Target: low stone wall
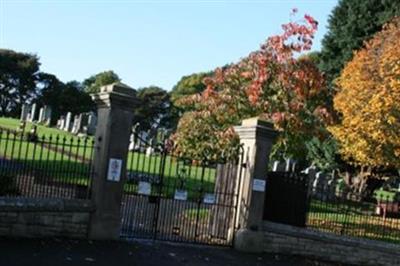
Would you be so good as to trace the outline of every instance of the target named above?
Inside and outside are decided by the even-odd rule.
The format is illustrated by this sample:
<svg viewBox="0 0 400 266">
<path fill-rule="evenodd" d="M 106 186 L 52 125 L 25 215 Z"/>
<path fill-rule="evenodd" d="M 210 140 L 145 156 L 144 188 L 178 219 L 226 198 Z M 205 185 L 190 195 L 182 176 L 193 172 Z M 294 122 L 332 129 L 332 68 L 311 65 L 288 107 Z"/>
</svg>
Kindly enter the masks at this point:
<svg viewBox="0 0 400 266">
<path fill-rule="evenodd" d="M 62 237 L 82 239 L 87 238 L 90 215 L 94 208 L 90 201 L 84 200 L 43 199 L 21 198 L 0 198 L 0 236 L 15 237 L 34 237 L 38 238 L 49 237 Z"/>
<path fill-rule="evenodd" d="M 312 230 L 268 222 L 264 222 L 263 229 L 264 234 L 263 243 L 263 251 L 271 253 L 280 253 L 298 255 L 313 257 L 329 261 L 339 262 L 348 264 L 361 265 L 371 265 L 375 266 L 382 265 L 400 265 L 400 246 L 393 244 L 363 239 L 334 235 L 329 233 L 319 232 Z"/>
</svg>

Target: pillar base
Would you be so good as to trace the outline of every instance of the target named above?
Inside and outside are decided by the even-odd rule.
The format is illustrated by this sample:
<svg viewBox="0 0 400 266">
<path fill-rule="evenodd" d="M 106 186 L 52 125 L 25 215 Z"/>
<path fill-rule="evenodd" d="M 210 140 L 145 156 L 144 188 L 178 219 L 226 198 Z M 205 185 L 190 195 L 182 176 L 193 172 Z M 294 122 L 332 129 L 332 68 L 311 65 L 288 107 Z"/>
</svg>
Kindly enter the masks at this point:
<svg viewBox="0 0 400 266">
<path fill-rule="evenodd" d="M 241 229 L 235 234 L 234 248 L 239 251 L 246 252 L 257 253 L 261 253 L 264 251 L 263 248 L 263 244 L 264 234 L 260 231 L 255 231 L 247 229 Z"/>
</svg>

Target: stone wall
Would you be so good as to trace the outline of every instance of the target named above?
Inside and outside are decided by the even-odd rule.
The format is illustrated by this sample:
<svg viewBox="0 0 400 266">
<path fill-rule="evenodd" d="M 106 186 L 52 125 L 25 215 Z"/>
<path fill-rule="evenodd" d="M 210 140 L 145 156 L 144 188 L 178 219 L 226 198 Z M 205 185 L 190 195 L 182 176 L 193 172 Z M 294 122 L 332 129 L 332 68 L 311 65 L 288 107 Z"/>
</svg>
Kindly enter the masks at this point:
<svg viewBox="0 0 400 266">
<path fill-rule="evenodd" d="M 62 237 L 82 239 L 87 238 L 90 215 L 94 208 L 90 201 L 84 200 L 43 199 L 21 198 L 0 198 L 0 236 L 15 237 L 34 237 L 38 238 L 49 237 Z"/>
<path fill-rule="evenodd" d="M 263 229 L 264 238 L 263 239 L 263 248 L 265 252 L 272 253 L 280 253 L 298 255 L 317 258 L 329 261 L 358 265 L 400 265 L 400 246 L 393 244 L 363 239 L 334 235 L 329 233 L 319 232 L 312 230 L 285 225 L 268 222 L 264 222 Z"/>
</svg>

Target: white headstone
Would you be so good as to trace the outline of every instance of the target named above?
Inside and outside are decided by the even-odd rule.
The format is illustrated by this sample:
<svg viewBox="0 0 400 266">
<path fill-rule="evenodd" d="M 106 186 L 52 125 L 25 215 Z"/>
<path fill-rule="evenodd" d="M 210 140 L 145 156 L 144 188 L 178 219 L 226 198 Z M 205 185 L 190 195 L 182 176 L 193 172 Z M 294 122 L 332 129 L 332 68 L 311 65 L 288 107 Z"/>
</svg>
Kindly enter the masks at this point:
<svg viewBox="0 0 400 266">
<path fill-rule="evenodd" d="M 23 104 L 21 109 L 21 113 L 20 120 L 22 121 L 26 121 L 28 117 L 30 109 L 30 106 L 26 104 Z"/>
<path fill-rule="evenodd" d="M 29 119 L 30 122 L 33 122 L 35 118 L 37 105 L 36 104 L 35 102 L 32 106 Z"/>
<path fill-rule="evenodd" d="M 64 130 L 66 131 L 70 131 L 71 129 L 71 123 L 72 113 L 70 112 L 68 112 L 65 119 Z"/>
<path fill-rule="evenodd" d="M 44 108 L 43 107 L 39 109 L 39 115 L 38 122 L 41 123 L 45 120 L 44 117 Z"/>
</svg>

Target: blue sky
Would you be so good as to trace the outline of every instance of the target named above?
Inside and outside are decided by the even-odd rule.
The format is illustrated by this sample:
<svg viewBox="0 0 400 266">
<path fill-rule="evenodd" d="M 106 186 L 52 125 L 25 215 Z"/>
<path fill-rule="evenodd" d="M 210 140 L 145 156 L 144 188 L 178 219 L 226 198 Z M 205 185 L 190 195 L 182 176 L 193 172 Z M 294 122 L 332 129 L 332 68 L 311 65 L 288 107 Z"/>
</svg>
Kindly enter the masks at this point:
<svg viewBox="0 0 400 266">
<path fill-rule="evenodd" d="M 81 81 L 91 75 L 104 70 L 113 70 L 122 78 L 123 82 L 135 88 L 151 85 L 157 85 L 168 90 L 184 75 L 202 71 L 207 71 L 231 62 L 235 62 L 257 48 L 269 36 L 281 32 L 281 24 L 288 22 L 291 9 L 296 6 L 301 14 L 308 13 L 316 18 L 320 24 L 319 32 L 316 37 L 314 49 L 319 50 L 321 38 L 326 31 L 327 18 L 338 0 L 300 0 L 296 1 L 276 0 L 221 1 L 217 0 L 157 1 L 114 0 L 97 1 L 85 0 L 0 0 L 0 47 L 25 52 L 36 53 L 40 58 L 42 71 L 54 74 L 63 81 L 76 80 Z"/>
</svg>

